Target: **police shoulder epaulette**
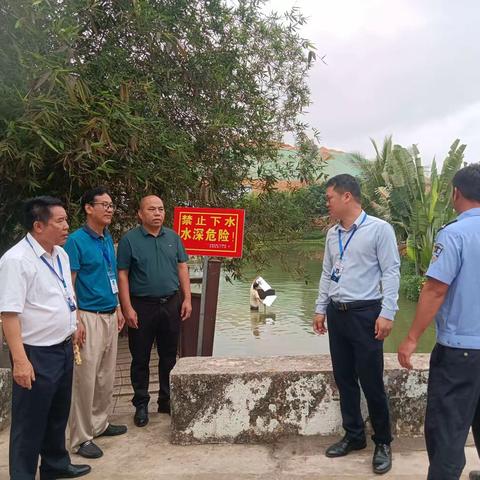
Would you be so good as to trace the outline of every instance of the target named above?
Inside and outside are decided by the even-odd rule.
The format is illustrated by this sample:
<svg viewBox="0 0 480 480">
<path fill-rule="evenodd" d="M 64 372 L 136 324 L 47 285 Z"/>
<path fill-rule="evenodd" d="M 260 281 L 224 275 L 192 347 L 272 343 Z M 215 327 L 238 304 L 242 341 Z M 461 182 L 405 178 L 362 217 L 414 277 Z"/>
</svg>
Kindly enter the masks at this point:
<svg viewBox="0 0 480 480">
<path fill-rule="evenodd" d="M 447 227 L 448 226 L 452 224 L 457 222 L 457 219 L 455 219 L 441 226 L 438 231 L 440 231 Z"/>
</svg>

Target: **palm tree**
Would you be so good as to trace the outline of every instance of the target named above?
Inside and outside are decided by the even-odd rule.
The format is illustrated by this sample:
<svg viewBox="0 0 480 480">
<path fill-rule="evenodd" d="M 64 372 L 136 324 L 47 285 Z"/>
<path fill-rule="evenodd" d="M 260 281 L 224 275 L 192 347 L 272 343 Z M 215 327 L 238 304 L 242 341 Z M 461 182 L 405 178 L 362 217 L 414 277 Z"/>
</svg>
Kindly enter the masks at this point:
<svg viewBox="0 0 480 480">
<path fill-rule="evenodd" d="M 466 145 L 461 145 L 458 139 L 453 142 L 443 165 L 439 176 L 434 158 L 432 165 L 430 176 L 426 177 L 418 148 L 415 144 L 409 149 L 396 145 L 392 146 L 391 137 L 387 137 L 384 142 L 381 154 L 373 141 L 376 157 L 373 161 L 361 160 L 357 162 L 363 170 L 362 183 L 366 196 L 366 200 L 377 215 L 392 223 L 400 240 L 406 240 L 408 257 L 414 261 L 417 275 L 424 274 L 429 265 L 436 233 L 441 226 L 451 220 L 455 215 L 452 204 L 452 189 L 451 182 L 455 173 L 461 166 Z"/>
<path fill-rule="evenodd" d="M 382 149 L 380 149 L 374 139 L 370 139 L 375 151 L 375 158 L 371 160 L 366 159 L 361 153 L 352 153 L 354 161 L 362 172 L 362 195 L 364 202 L 364 208 L 368 213 L 390 220 L 390 211 L 387 200 L 389 194 L 388 187 L 388 178 L 386 174 L 386 166 L 389 161 L 393 149 L 392 136 L 387 136 L 383 141 Z"/>
<path fill-rule="evenodd" d="M 452 145 L 444 161 L 440 175 L 438 173 L 435 160 L 433 162 L 428 186 L 423 185 L 423 191 L 420 190 L 413 203 L 413 208 L 408 230 L 407 247 L 407 255 L 415 262 L 417 274 L 425 274 L 431 259 L 435 237 L 441 226 L 451 221 L 455 216 L 452 200 L 452 178 L 463 164 L 463 155 L 466 145 L 461 144 L 458 138 Z M 417 149 L 416 159 L 420 160 Z"/>
</svg>

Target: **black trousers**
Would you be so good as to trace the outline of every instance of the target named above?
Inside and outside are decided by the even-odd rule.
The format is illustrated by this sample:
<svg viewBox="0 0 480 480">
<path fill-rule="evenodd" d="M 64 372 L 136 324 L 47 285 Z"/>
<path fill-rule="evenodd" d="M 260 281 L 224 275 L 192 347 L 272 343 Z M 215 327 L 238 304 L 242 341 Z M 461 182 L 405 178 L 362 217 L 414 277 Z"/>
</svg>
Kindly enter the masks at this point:
<svg viewBox="0 0 480 480">
<path fill-rule="evenodd" d="M 431 353 L 427 399 L 427 408 L 425 422 L 425 438 L 430 464 L 428 476 L 428 480 L 459 480 L 466 462 L 464 448 L 471 425 L 477 450 L 480 454 L 480 350 L 452 348 L 437 344 Z"/>
<path fill-rule="evenodd" d="M 15 480 L 34 480 L 36 473 L 39 454 L 41 458 L 40 472 L 45 474 L 64 469 L 70 464 L 70 458 L 65 446 L 65 431 L 69 415 L 71 398 L 73 367 L 73 350 L 71 340 L 57 345 L 46 347 L 40 347 L 25 345 L 26 354 L 33 367 L 36 379 L 33 383 L 30 391 L 13 382 L 12 403 L 12 415 L 10 437 L 9 462 L 10 479 Z"/>
<path fill-rule="evenodd" d="M 159 390 L 158 403 L 169 400 L 170 396 L 170 388 L 169 375 L 176 362 L 181 320 L 180 316 L 181 304 L 181 296 L 178 292 L 165 303 L 150 297 L 132 297 L 132 305 L 138 316 L 138 329 L 128 328 L 129 348 L 132 356 L 131 371 L 131 380 L 134 391 L 132 402 L 135 407 L 148 404 L 150 399 L 149 391 L 149 368 L 150 358 L 153 342 L 156 342 L 159 360 Z"/>
<path fill-rule="evenodd" d="M 361 441 L 365 438 L 364 422 L 361 414 L 360 403 L 361 396 L 359 382 L 366 397 L 369 413 L 374 433 L 372 438 L 375 443 L 391 444 L 392 439 L 388 401 L 385 391 L 383 377 L 383 341 L 376 340 L 374 332 L 375 323 L 382 309 L 380 303 L 374 305 L 346 311 L 337 310 L 330 304 L 327 309 L 330 351 L 332 360 L 334 377 L 339 390 L 343 427 L 348 438 Z"/>
</svg>

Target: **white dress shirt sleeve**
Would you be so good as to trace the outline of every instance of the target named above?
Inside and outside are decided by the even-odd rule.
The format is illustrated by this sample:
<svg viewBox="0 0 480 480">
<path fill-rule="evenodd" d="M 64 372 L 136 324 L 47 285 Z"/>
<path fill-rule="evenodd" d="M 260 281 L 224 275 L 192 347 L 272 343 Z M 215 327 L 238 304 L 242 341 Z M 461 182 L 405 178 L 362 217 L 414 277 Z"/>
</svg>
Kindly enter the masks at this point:
<svg viewBox="0 0 480 480">
<path fill-rule="evenodd" d="M 23 265 L 21 259 L 17 258 L 7 258 L 2 259 L 0 263 L 0 313 L 7 312 L 22 313 L 24 309 L 26 298 L 28 283 L 26 273 Z"/>
</svg>

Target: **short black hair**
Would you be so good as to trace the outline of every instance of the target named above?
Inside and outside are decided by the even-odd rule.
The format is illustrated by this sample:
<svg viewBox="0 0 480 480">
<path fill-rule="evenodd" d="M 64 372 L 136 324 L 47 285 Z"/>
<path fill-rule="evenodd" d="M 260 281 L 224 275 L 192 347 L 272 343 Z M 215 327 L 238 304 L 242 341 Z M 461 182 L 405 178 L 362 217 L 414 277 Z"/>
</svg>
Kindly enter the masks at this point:
<svg viewBox="0 0 480 480">
<path fill-rule="evenodd" d="M 467 166 L 457 171 L 453 178 L 452 182 L 453 186 L 457 188 L 466 199 L 480 202 L 480 163 L 476 163 Z"/>
<path fill-rule="evenodd" d="M 82 195 L 81 201 L 81 205 L 82 211 L 86 212 L 85 211 L 85 205 L 87 204 L 91 204 L 95 201 L 95 197 L 107 194 L 111 196 L 108 190 L 104 186 L 101 186 L 94 188 L 87 191 Z"/>
<path fill-rule="evenodd" d="M 28 199 L 24 203 L 24 208 L 23 225 L 26 230 L 30 232 L 32 231 L 34 222 L 39 221 L 46 224 L 52 215 L 51 208 L 55 206 L 64 207 L 63 203 L 60 199 L 50 196 L 40 196 Z"/>
<path fill-rule="evenodd" d="M 349 174 L 339 174 L 329 179 L 326 183 L 326 188 L 332 187 L 337 192 L 344 193 L 349 192 L 360 204 L 361 200 L 361 190 L 360 185 L 357 179 L 353 176 Z"/>
</svg>

